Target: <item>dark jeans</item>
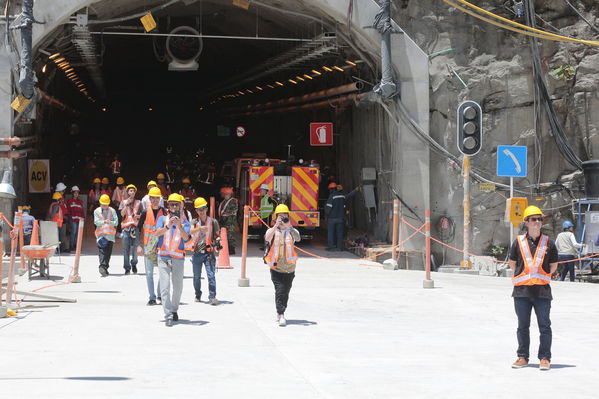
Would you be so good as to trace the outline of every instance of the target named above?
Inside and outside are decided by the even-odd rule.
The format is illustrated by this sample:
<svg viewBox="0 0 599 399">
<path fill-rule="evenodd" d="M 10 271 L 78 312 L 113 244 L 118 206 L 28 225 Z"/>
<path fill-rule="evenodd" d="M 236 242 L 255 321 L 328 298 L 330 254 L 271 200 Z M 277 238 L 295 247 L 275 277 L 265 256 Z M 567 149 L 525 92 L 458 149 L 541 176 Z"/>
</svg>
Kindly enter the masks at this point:
<svg viewBox="0 0 599 399">
<path fill-rule="evenodd" d="M 570 274 L 570 281 L 573 282 L 575 281 L 575 266 L 576 262 L 571 261 L 573 262 L 562 263 L 563 268 L 561 272 L 561 278 L 560 276 L 561 281 L 564 281 L 568 273 Z M 576 259 L 576 255 L 560 255 L 558 256 L 558 260 L 559 262 L 566 261 Z"/>
<path fill-rule="evenodd" d="M 77 220 L 71 220 L 70 223 L 71 230 L 70 237 L 70 246 L 71 250 L 77 249 L 76 248 L 78 231 L 79 221 Z"/>
<path fill-rule="evenodd" d="M 518 317 L 518 324 L 517 333 L 518 345 L 517 356 L 529 359 L 530 333 L 529 329 L 532 310 L 534 308 L 540 333 L 540 342 L 538 354 L 539 359 L 547 358 L 549 361 L 551 357 L 552 332 L 550 317 L 551 299 L 524 297 L 515 297 L 514 302 L 515 310 Z"/>
<path fill-rule="evenodd" d="M 275 288 L 275 298 L 276 308 L 277 314 L 284 314 L 286 310 L 288 302 L 289 297 L 289 293 L 291 289 L 293 280 L 295 276 L 295 272 L 291 273 L 282 273 L 271 269 L 270 271 L 271 275 L 271 279 Z"/>
<path fill-rule="evenodd" d="M 329 218 L 327 222 L 328 234 L 328 248 L 336 248 L 343 251 L 344 224 L 344 218 Z"/>
<path fill-rule="evenodd" d="M 139 232 L 135 229 L 135 238 L 131 238 L 131 230 L 127 230 L 122 232 L 122 241 L 124 261 L 124 270 L 130 270 L 131 266 L 136 267 L 138 262 L 137 248 L 139 240 Z"/>
<path fill-rule="evenodd" d="M 210 253 L 203 254 L 194 254 L 192 258 L 193 274 L 193 284 L 196 298 L 200 298 L 202 294 L 201 287 L 201 279 L 202 265 L 205 267 L 208 280 L 209 295 L 209 299 L 213 299 L 216 298 L 216 281 L 215 277 L 216 261 L 214 256 Z"/>
<path fill-rule="evenodd" d="M 103 248 L 98 247 L 99 251 L 99 255 L 100 265 L 101 267 L 105 267 L 107 269 L 109 268 L 109 264 L 112 253 L 113 245 L 114 244 L 112 241 L 108 241 L 107 245 Z"/>
</svg>

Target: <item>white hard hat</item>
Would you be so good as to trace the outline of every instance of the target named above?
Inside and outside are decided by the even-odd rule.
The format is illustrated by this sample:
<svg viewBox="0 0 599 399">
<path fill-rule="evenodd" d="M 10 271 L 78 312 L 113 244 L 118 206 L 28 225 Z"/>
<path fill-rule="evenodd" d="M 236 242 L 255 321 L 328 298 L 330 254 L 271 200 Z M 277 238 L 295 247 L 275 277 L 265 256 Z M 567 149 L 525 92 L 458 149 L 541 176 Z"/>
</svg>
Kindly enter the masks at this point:
<svg viewBox="0 0 599 399">
<path fill-rule="evenodd" d="M 60 192 L 66 190 L 66 188 L 67 188 L 65 184 L 61 182 L 59 182 L 56 187 L 56 191 Z"/>
<path fill-rule="evenodd" d="M 266 184 L 262 184 L 260 187 L 261 190 L 264 190 L 269 191 L 270 189 L 268 185 Z"/>
<path fill-rule="evenodd" d="M 75 191 L 80 191 L 79 187 L 77 186 L 73 186 L 71 190 L 72 192 Z"/>
</svg>

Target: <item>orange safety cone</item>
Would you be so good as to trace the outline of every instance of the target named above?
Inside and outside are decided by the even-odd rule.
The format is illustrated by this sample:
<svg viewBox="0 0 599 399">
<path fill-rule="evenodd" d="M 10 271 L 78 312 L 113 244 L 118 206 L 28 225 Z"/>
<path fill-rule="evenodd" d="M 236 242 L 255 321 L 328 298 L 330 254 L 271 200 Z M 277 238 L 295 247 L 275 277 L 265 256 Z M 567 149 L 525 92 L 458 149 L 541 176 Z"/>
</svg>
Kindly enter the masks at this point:
<svg viewBox="0 0 599 399">
<path fill-rule="evenodd" d="M 217 269 L 234 269 L 230 264 L 228 244 L 226 228 L 222 227 L 221 230 L 221 242 L 222 248 L 219 252 L 217 265 Z"/>
<path fill-rule="evenodd" d="M 39 224 L 37 218 L 35 221 L 34 219 L 34 224 L 33 226 L 31 238 L 30 245 L 40 245 L 39 234 Z"/>
</svg>

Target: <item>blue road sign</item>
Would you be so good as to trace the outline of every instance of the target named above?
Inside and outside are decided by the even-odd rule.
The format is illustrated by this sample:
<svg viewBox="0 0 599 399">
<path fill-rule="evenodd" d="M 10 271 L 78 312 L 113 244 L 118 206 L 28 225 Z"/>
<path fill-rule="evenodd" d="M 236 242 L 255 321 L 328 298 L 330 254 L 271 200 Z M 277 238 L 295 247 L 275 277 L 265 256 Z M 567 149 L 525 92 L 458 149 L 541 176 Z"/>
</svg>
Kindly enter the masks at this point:
<svg viewBox="0 0 599 399">
<path fill-rule="evenodd" d="M 506 177 L 526 177 L 527 173 L 527 146 L 510 146 L 502 145 L 497 147 L 497 176 Z"/>
</svg>

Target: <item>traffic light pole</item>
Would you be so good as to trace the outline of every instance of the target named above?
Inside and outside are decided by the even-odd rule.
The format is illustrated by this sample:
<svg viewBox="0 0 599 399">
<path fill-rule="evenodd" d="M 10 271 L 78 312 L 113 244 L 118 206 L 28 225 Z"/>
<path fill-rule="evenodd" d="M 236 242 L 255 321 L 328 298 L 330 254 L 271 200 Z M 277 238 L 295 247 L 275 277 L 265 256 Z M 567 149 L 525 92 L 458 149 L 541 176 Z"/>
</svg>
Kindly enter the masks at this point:
<svg viewBox="0 0 599 399">
<path fill-rule="evenodd" d="M 470 230 L 471 226 L 470 215 L 470 157 L 464 154 L 463 159 L 463 188 L 464 192 L 463 207 L 463 245 L 463 259 L 461 263 L 461 268 L 471 268 L 471 264 L 469 259 L 470 245 Z"/>
<path fill-rule="evenodd" d="M 514 227 L 513 223 L 510 222 L 510 238 L 509 245 L 511 246 L 513 242 L 514 238 L 514 231 L 515 227 Z M 514 182 L 513 177 L 510 177 L 510 199 L 514 197 Z"/>
</svg>

